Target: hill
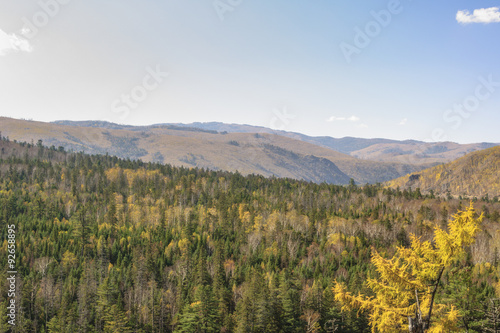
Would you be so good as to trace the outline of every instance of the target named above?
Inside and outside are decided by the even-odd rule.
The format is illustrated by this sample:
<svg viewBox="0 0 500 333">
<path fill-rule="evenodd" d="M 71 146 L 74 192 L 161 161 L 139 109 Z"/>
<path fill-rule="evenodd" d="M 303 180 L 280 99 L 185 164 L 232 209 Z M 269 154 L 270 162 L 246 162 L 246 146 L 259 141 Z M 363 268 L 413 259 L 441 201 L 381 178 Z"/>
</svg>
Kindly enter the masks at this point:
<svg viewBox="0 0 500 333">
<path fill-rule="evenodd" d="M 189 124 L 163 124 L 166 126 L 173 126 L 189 128 L 195 128 L 205 130 L 246 133 L 270 133 L 288 137 L 329 148 L 362 159 L 384 162 L 393 162 L 407 164 L 420 164 L 427 165 L 435 163 L 445 163 L 463 156 L 471 152 L 488 148 L 499 145 L 497 143 L 484 143 L 461 144 L 450 142 L 437 142 L 431 143 L 414 140 L 406 140 L 402 141 L 379 138 L 370 139 L 349 137 L 337 138 L 322 136 L 317 137 L 309 136 L 299 133 L 289 132 L 256 126 L 232 124 L 227 124 L 215 122 L 203 123 L 196 122 Z"/>
<path fill-rule="evenodd" d="M 452 162 L 415 173 L 388 182 L 387 185 L 393 188 L 418 188 L 425 193 L 432 191 L 436 193 L 449 193 L 454 196 L 479 197 L 487 196 L 491 198 L 500 196 L 500 148 L 499 146 L 479 151 L 473 152 Z"/>
<path fill-rule="evenodd" d="M 362 160 L 326 147 L 286 136 L 269 133 L 238 133 L 220 132 L 216 130 L 169 124 L 163 124 L 147 126 L 128 126 L 96 121 L 47 123 L 6 118 L 0 118 L 0 129 L 4 135 L 19 141 L 36 142 L 39 138 L 48 146 L 63 147 L 68 150 L 83 151 L 93 154 L 109 154 L 123 158 L 140 159 L 146 162 L 168 163 L 175 166 L 198 167 L 213 170 L 237 171 L 245 175 L 254 173 L 270 177 L 285 177 L 311 181 L 319 183 L 324 182 L 338 184 L 347 184 L 352 177 L 358 184 L 383 182 L 432 166 L 428 164 L 419 164 L 384 162 Z"/>
<path fill-rule="evenodd" d="M 5 281 L 15 273 L 15 283 L 0 283 L 0 315 L 7 318 L 10 288 L 15 288 L 16 320 L 15 332 L 202 332 L 200 322 L 211 332 L 238 333 L 253 327 L 252 332 L 332 332 L 340 324 L 343 332 L 371 333 L 366 312 L 342 311 L 332 292 L 335 281 L 344 281 L 352 295 L 367 291 L 364 281 L 379 274 L 370 262 L 374 251 L 389 257 L 398 246 L 409 246 L 410 233 L 429 241 L 436 225 L 443 225 L 452 214 L 468 204 L 453 198 L 437 198 L 414 191 L 383 188 L 379 185 L 341 186 L 218 171 L 179 167 L 119 158 L 112 156 L 75 153 L 37 143 L 16 143 L 0 137 L 0 264 L 14 272 L 0 271 L 0 277 Z M 469 327 L 492 327 L 484 306 L 498 296 L 499 201 L 478 201 L 475 205 L 486 213 L 475 245 L 468 249 L 468 257 L 443 273 L 443 285 L 435 296 L 438 303 L 451 302 L 462 315 L 474 310 L 474 316 L 463 315 L 457 323 L 464 330 Z M 4 322 L 0 326 L 2 332 L 10 331 Z"/>
<path fill-rule="evenodd" d="M 451 142 L 442 142 L 432 143 L 407 141 L 396 143 L 378 143 L 356 151 L 351 152 L 351 155 L 362 159 L 366 159 L 376 161 L 389 161 L 405 163 L 411 162 L 419 164 L 426 163 L 444 163 L 452 161 L 469 153 L 497 146 L 497 144 L 491 143 L 460 144 Z"/>
<path fill-rule="evenodd" d="M 159 126 L 176 126 L 188 128 L 196 128 L 204 130 L 214 130 L 219 132 L 238 133 L 264 133 L 275 134 L 288 137 L 326 147 L 342 153 L 349 154 L 358 150 L 380 143 L 398 143 L 401 141 L 380 138 L 376 139 L 369 139 L 349 137 L 340 138 L 336 138 L 325 136 L 321 136 L 315 137 L 306 135 L 299 133 L 280 130 L 275 130 L 260 126 L 233 124 L 229 124 L 217 122 L 206 122 L 208 123 L 194 122 L 196 123 L 184 124 L 159 124 Z"/>
</svg>

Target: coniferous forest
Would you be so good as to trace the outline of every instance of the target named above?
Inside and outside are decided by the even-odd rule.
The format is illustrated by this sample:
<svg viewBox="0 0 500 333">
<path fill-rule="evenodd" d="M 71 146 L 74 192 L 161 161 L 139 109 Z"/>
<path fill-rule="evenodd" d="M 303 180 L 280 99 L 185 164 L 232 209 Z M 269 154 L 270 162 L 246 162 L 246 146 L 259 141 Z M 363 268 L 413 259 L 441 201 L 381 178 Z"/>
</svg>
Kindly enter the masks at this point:
<svg viewBox="0 0 500 333">
<path fill-rule="evenodd" d="M 457 198 L 444 194 L 422 194 L 419 189 L 402 190 L 387 188 L 380 184 L 339 186 L 199 169 L 178 168 L 163 164 L 120 159 L 112 156 L 67 152 L 61 147 L 45 147 L 42 143 L 16 143 L 2 137 L 0 144 L 0 222 L 1 226 L 0 273 L 0 333 L 11 329 L 6 320 L 8 295 L 8 226 L 15 225 L 16 243 L 16 323 L 11 332 L 371 332 L 367 312 L 345 309 L 336 301 L 333 288 L 337 280 L 353 294 L 374 295 L 364 281 L 379 274 L 370 260 L 375 249 L 381 257 L 393 257 L 398 247 L 409 247 L 411 233 L 431 242 L 435 226 L 445 228 L 452 215 L 472 204 L 478 213 L 484 213 L 484 219 L 475 242 L 451 268 L 444 271 L 436 302 L 453 305 L 459 314 L 457 325 L 462 332 L 494 332 L 500 329 L 498 310 L 499 285 L 500 205 L 497 198 Z"/>
</svg>

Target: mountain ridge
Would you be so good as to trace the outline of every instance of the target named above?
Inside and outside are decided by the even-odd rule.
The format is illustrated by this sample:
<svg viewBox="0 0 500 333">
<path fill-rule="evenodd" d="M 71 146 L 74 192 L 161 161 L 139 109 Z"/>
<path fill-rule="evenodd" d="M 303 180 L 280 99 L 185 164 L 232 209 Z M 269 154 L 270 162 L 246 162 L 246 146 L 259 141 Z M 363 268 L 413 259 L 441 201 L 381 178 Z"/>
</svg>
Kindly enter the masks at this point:
<svg viewBox="0 0 500 333">
<path fill-rule="evenodd" d="M 418 188 L 424 193 L 428 193 L 433 192 L 442 194 L 447 193 L 456 197 L 460 196 L 471 197 L 482 197 L 487 196 L 491 198 L 500 196 L 500 146 L 497 146 L 483 150 L 472 152 L 465 156 L 451 162 L 433 167 L 420 172 L 414 173 L 392 180 L 387 183 L 387 187 L 406 189 L 410 188 L 414 189 Z"/>
<path fill-rule="evenodd" d="M 462 144 L 451 142 L 426 142 L 412 139 L 402 140 L 379 138 L 365 138 L 347 137 L 337 138 L 326 136 L 310 136 L 302 133 L 292 132 L 245 124 L 229 124 L 218 122 L 195 122 L 193 123 L 161 123 L 143 126 L 120 125 L 109 123 L 106 127 L 124 129 L 130 129 L 135 131 L 148 130 L 154 128 L 166 128 L 175 130 L 202 131 L 213 133 L 262 133 L 279 135 L 325 147 L 361 159 L 382 162 L 390 162 L 408 164 L 419 164 L 426 166 L 449 162 L 474 151 L 490 148 L 499 145 L 499 143 L 482 142 L 478 143 Z M 91 126 L 92 121 L 57 121 L 61 124 L 75 124 L 79 126 Z"/>
<path fill-rule="evenodd" d="M 108 154 L 126 158 L 171 164 L 175 166 L 196 167 L 216 170 L 237 171 L 243 174 L 259 174 L 269 177 L 285 177 L 308 180 L 319 183 L 326 182 L 345 184 L 352 178 L 359 184 L 384 182 L 412 172 L 421 170 L 430 165 L 416 165 L 400 163 L 375 162 L 364 160 L 324 147 L 304 141 L 269 133 L 239 133 L 217 132 L 213 130 L 186 129 L 171 125 L 133 126 L 91 121 L 81 123 L 71 122 L 48 123 L 5 118 L 0 118 L 0 128 L 3 134 L 19 141 L 28 141 L 42 139 L 45 145 L 61 146 L 77 151 L 84 151 L 91 154 Z M 281 148 L 280 153 L 276 150 L 269 149 L 269 145 Z"/>
<path fill-rule="evenodd" d="M 108 154 L 123 158 L 138 159 L 148 162 L 168 163 L 175 166 L 196 167 L 217 170 L 236 171 L 246 174 L 256 173 L 269 177 L 286 177 L 322 183 L 347 184 L 352 177 L 357 184 L 385 182 L 443 163 L 470 150 L 475 151 L 494 144 L 490 143 L 482 144 L 463 145 L 452 143 L 440 143 L 428 144 L 414 140 L 398 141 L 386 139 L 364 139 L 349 137 L 339 139 L 327 137 L 330 141 L 340 145 L 343 151 L 352 151 L 347 154 L 313 141 L 323 137 L 311 137 L 298 133 L 280 131 L 248 125 L 213 123 L 172 124 L 167 123 L 142 126 L 123 125 L 102 121 L 59 121 L 48 123 L 1 117 L 0 124 L 2 132 L 13 139 L 26 141 L 42 139 L 46 145 L 61 146 L 67 149 L 95 154 Z M 414 151 L 425 144 L 422 156 Z M 392 155 L 392 160 L 387 161 L 387 155 Z"/>
</svg>

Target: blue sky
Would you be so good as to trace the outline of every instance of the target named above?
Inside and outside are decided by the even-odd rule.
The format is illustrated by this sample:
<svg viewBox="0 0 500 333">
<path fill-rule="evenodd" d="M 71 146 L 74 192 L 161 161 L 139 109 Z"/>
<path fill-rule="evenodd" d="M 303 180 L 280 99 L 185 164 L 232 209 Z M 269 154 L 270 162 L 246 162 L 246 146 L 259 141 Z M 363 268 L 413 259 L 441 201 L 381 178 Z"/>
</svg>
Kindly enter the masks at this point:
<svg viewBox="0 0 500 333">
<path fill-rule="evenodd" d="M 402 1 L 210 0 L 42 0 L 38 1 L 11 0 L 0 3 L 0 115 L 46 121 L 65 119 L 78 120 L 99 119 L 128 124 L 145 124 L 173 122 L 217 121 L 265 126 L 313 135 L 375 137 L 432 141 L 481 142 L 500 142 L 500 22 L 499 1 Z"/>
</svg>

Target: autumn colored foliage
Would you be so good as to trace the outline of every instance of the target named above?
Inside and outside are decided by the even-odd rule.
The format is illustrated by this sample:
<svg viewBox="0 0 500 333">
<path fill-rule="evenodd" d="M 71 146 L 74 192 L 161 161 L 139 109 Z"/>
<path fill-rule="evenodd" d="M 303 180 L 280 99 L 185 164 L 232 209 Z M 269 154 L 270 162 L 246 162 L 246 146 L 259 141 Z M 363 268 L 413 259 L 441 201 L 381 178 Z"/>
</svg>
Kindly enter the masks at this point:
<svg viewBox="0 0 500 333">
<path fill-rule="evenodd" d="M 69 152 L 59 148 L 27 143 L 14 143 L 2 137 L 0 146 L 0 268 L 7 266 L 7 225 L 16 225 L 17 323 L 13 332 L 137 332 L 148 333 L 159 332 L 346 333 L 370 332 L 376 319 L 407 329 L 408 317 L 417 318 L 417 294 L 423 321 L 428 316 L 433 292 L 441 269 L 445 267 L 436 291 L 430 327 L 457 325 L 459 329 L 477 332 L 495 328 L 494 300 L 500 295 L 498 251 L 500 247 L 500 204 L 497 198 L 474 200 L 474 207 L 484 212 L 480 232 L 474 223 L 481 221 L 467 207 L 467 201 L 435 195 L 424 195 L 417 189 L 390 189 L 378 184 L 340 186 L 192 168 L 182 168 L 109 156 Z M 6 318 L 8 284 L 0 282 L 0 318 Z M 0 321 L 0 333 L 11 331 L 6 321 Z M 0 281 L 6 281 L 6 269 L 1 269 Z M 348 306 L 350 299 L 365 307 Z M 454 224 L 445 227 L 450 217 Z M 458 218 L 450 215 L 458 210 Z"/>
<path fill-rule="evenodd" d="M 374 248 L 371 260 L 378 274 L 378 278 L 369 278 L 366 283 L 376 296 L 368 297 L 362 295 L 354 296 L 340 283 L 336 283 L 334 287 L 335 298 L 344 305 L 343 309 L 359 309 L 370 313 L 369 320 L 372 327 L 372 332 L 399 332 L 405 327 L 410 327 L 410 332 L 450 332 L 457 331 L 459 314 L 454 305 L 435 304 L 435 296 L 445 269 L 452 267 L 459 259 L 465 255 L 465 248 L 473 243 L 479 230 L 479 226 L 484 216 L 477 217 L 472 204 L 464 211 L 460 211 L 448 222 L 448 231 L 442 230 L 439 226 L 435 227 L 433 241 L 423 241 L 418 237 L 412 234 L 410 248 L 399 246 L 394 256 L 390 259 L 384 259 Z"/>
</svg>

